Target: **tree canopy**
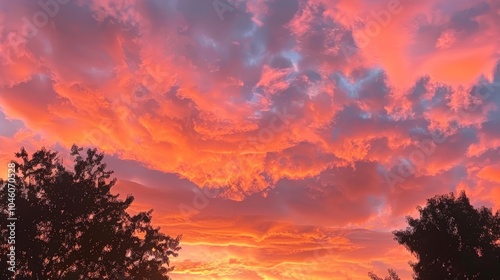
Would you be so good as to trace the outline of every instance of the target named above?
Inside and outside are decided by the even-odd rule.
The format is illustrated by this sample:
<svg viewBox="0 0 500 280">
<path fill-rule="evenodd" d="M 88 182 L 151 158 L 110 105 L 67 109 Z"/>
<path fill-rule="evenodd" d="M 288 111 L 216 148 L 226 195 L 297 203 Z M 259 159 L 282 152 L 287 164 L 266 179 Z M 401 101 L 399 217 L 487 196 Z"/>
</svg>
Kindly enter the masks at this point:
<svg viewBox="0 0 500 280">
<path fill-rule="evenodd" d="M 401 280 L 399 276 L 397 274 L 393 269 L 388 269 L 388 271 L 389 275 L 384 278 L 382 278 L 378 276 L 372 272 L 369 272 L 368 274 L 371 280 Z"/>
<path fill-rule="evenodd" d="M 418 207 L 420 218 L 407 217 L 408 226 L 406 229 L 393 232 L 396 240 L 405 247 L 417 257 L 418 262 L 410 264 L 414 271 L 414 278 L 423 280 L 448 279 L 500 279 L 500 214 L 498 210 L 494 215 L 492 210 L 485 207 L 476 210 L 470 203 L 464 191 L 456 199 L 453 193 L 428 199 L 427 204 L 424 208 Z"/>
<path fill-rule="evenodd" d="M 0 246 L 0 279 L 10 279 L 14 274 L 16 279 L 170 279 L 167 274 L 174 268 L 170 266 L 170 258 L 178 255 L 180 236 L 173 238 L 162 233 L 151 225 L 152 210 L 132 215 L 126 211 L 135 198 L 128 196 L 123 200 L 109 192 L 115 184 L 117 179 L 110 179 L 113 172 L 106 169 L 106 164 L 102 162 L 104 155 L 95 149 L 89 149 L 82 155 L 83 148 L 72 146 L 71 155 L 74 160 L 73 170 L 67 170 L 58 154 L 43 148 L 29 157 L 24 148 L 15 156 L 20 162 L 15 162 L 16 171 L 15 212 L 17 219 L 15 226 L 16 239 L 15 244 L 16 272 L 8 271 L 7 255 L 10 245 L 7 239 L 9 229 L 2 226 Z M 2 204 L 8 201 L 7 183 L 0 179 L 1 186 L 0 199 Z M 5 222 L 9 216 L 8 208 L 4 207 L 0 213 L 0 219 Z"/>
</svg>

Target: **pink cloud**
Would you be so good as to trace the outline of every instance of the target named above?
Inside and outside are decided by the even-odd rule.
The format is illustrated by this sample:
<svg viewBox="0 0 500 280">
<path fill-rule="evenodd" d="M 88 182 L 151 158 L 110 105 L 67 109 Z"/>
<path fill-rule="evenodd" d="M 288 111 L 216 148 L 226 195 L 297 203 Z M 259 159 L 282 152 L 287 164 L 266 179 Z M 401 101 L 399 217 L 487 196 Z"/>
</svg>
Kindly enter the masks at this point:
<svg viewBox="0 0 500 280">
<path fill-rule="evenodd" d="M 434 195 L 465 188 L 475 204 L 499 207 L 500 197 L 496 190 L 500 143 L 499 124 L 499 54 L 498 29 L 500 5 L 495 1 L 322 1 L 318 0 L 228 1 L 233 9 L 224 13 L 222 21 L 210 1 L 69 1 L 37 28 L 35 36 L 27 36 L 36 13 L 48 13 L 34 1 L 0 3 L 0 107 L 4 115 L 0 121 L 1 166 L 23 145 L 32 150 L 44 146 L 66 150 L 74 143 L 97 147 L 108 154 L 121 180 L 116 191 L 137 195 L 136 210 L 154 207 L 158 221 L 168 232 L 186 233 L 186 253 L 178 263 L 176 278 L 298 279 L 323 238 L 333 250 L 316 264 L 313 277 L 328 279 L 332 274 L 339 279 L 364 277 L 371 268 L 381 273 L 392 264 L 408 276 L 407 255 L 390 241 L 389 230 L 404 226 L 404 217 Z M 210 191 L 218 196 L 199 200 L 198 194 Z"/>
</svg>

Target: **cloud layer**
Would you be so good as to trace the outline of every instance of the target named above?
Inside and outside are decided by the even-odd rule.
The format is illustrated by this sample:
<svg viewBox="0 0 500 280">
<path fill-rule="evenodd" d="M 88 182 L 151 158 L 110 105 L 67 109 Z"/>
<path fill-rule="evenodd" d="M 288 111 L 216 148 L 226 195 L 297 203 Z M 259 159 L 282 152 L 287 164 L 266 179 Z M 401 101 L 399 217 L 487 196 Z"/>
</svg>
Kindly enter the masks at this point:
<svg viewBox="0 0 500 280">
<path fill-rule="evenodd" d="M 432 195 L 465 189 L 474 203 L 499 209 L 500 128 L 500 3 L 496 1 L 423 1 L 393 0 L 381 1 L 313 0 L 197 1 L 193 0 L 145 1 L 110 0 L 106 1 L 3 1 L 0 5 L 0 140 L 0 172 L 6 173 L 5 163 L 21 145 L 33 150 L 43 145 L 64 151 L 72 145 L 95 146 L 109 154 L 122 180 L 119 189 L 138 195 L 137 207 L 155 208 L 166 231 L 186 234 L 185 254 L 177 266 L 176 279 L 257 279 L 297 279 L 323 239 L 332 249 L 318 262 L 316 278 L 359 279 L 371 269 L 381 271 L 392 265 L 408 275 L 403 249 L 398 249 L 387 232 L 403 225 L 405 216 Z"/>
</svg>

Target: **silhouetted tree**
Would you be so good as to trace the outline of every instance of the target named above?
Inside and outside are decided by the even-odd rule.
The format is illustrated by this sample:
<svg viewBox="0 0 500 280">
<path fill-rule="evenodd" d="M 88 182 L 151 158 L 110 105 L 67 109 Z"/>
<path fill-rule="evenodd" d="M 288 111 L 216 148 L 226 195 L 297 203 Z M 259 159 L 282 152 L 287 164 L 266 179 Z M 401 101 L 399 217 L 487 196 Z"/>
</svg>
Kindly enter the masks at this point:
<svg viewBox="0 0 500 280">
<path fill-rule="evenodd" d="M 180 236 L 173 238 L 165 235 L 151 225 L 152 210 L 131 215 L 125 211 L 135 199 L 128 195 L 124 201 L 109 192 L 117 179 L 109 179 L 113 171 L 106 171 L 106 164 L 102 162 L 104 156 L 95 149 L 88 149 L 84 158 L 80 153 L 83 149 L 73 145 L 71 152 L 74 162 L 73 171 L 66 170 L 56 152 L 49 151 L 43 148 L 35 153 L 30 159 L 24 148 L 15 156 L 22 161 L 16 163 L 16 178 L 15 215 L 17 219 L 15 226 L 16 238 L 15 242 L 16 266 L 15 279 L 171 279 L 166 275 L 171 269 L 168 257 L 175 257 L 179 248 Z M 8 279 L 15 274 L 7 270 L 8 266 L 6 258 L 9 248 L 7 237 L 10 231 L 3 225 L 1 229 L 0 279 Z M 2 205 L 9 200 L 5 182 L 0 180 L 1 185 L 0 200 Z M 9 215 L 7 207 L 2 207 L 0 217 L 4 225 Z"/>
<path fill-rule="evenodd" d="M 397 274 L 393 269 L 388 269 L 388 271 L 389 275 L 384 278 L 379 277 L 375 274 L 373 272 L 369 272 L 368 275 L 372 280 L 401 280 L 399 276 Z"/>
<path fill-rule="evenodd" d="M 393 232 L 397 241 L 403 245 L 417 257 L 418 262 L 411 264 L 414 271 L 414 278 L 423 280 L 432 279 L 500 279 L 500 214 L 498 210 L 493 216 L 492 210 L 484 207 L 476 210 L 470 203 L 464 191 L 456 200 L 453 194 L 438 196 L 428 199 L 426 208 L 417 207 L 421 218 L 407 217 L 409 228 Z"/>
</svg>

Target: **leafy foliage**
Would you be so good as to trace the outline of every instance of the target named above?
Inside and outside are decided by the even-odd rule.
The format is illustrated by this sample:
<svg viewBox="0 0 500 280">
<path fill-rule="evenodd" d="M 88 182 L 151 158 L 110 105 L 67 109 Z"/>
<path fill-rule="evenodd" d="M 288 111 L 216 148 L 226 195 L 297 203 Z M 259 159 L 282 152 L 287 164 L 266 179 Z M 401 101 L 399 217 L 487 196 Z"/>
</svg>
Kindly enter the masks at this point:
<svg viewBox="0 0 500 280">
<path fill-rule="evenodd" d="M 106 170 L 106 164 L 102 162 L 104 155 L 91 148 L 82 156 L 82 148 L 73 145 L 71 155 L 74 159 L 74 171 L 67 171 L 57 153 L 42 148 L 29 158 L 24 148 L 15 156 L 22 161 L 16 164 L 17 173 L 16 208 L 16 268 L 15 279 L 171 279 L 166 275 L 171 269 L 169 259 L 178 255 L 180 236 L 173 238 L 165 235 L 151 225 L 152 210 L 131 215 L 126 211 L 135 198 L 128 195 L 124 201 L 109 192 L 117 180 L 109 180 L 113 172 Z M 6 258 L 8 229 L 1 227 L 2 235 L 0 242 L 0 279 L 9 279 L 13 273 L 8 271 Z M 4 181 L 0 181 L 3 189 L 0 193 L 0 202 L 8 201 Z M 2 208 L 0 219 L 6 222 L 8 214 L 7 209 Z"/>
<path fill-rule="evenodd" d="M 368 274 L 371 280 L 401 280 L 399 276 L 397 274 L 393 269 L 388 269 L 388 271 L 389 275 L 384 278 L 379 277 L 375 274 L 373 272 L 369 272 Z"/>
<path fill-rule="evenodd" d="M 394 231 L 395 239 L 417 257 L 418 262 L 412 264 L 415 279 L 500 279 L 500 213 L 493 214 L 491 209 L 485 208 L 475 209 L 470 203 L 465 193 L 463 191 L 456 200 L 453 194 L 439 196 L 429 199 L 425 208 L 418 207 L 420 218 L 406 217 L 409 225 L 405 230 Z"/>
</svg>

